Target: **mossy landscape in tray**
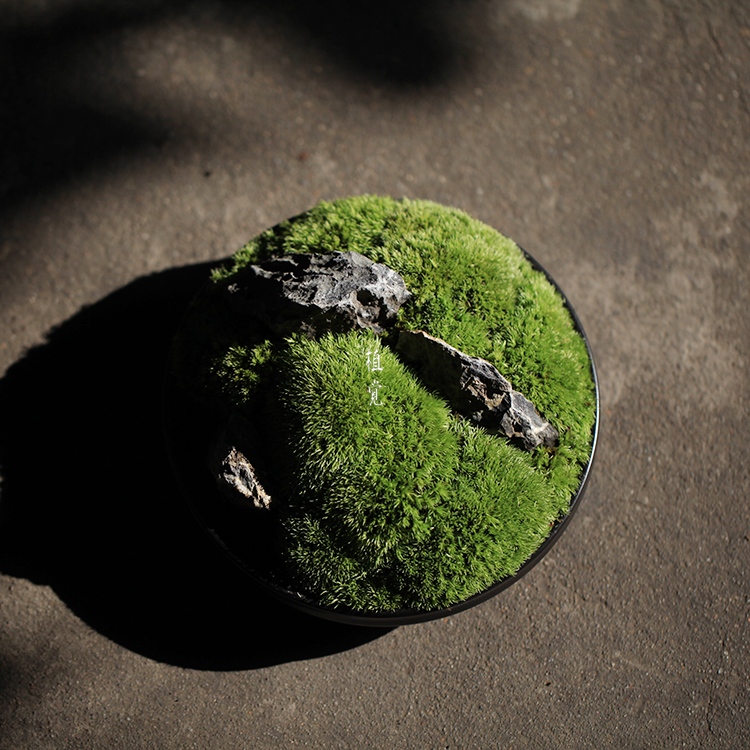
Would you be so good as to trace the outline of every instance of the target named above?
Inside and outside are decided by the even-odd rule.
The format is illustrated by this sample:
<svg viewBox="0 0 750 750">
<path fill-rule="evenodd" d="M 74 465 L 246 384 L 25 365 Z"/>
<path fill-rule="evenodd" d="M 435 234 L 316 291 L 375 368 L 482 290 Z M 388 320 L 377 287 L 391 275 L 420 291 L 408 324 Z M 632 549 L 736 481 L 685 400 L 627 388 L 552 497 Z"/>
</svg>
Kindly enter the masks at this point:
<svg viewBox="0 0 750 750">
<path fill-rule="evenodd" d="M 515 243 L 460 211 L 425 202 L 364 196 L 320 205 L 260 235 L 215 271 L 211 284 L 192 309 L 175 348 L 175 366 L 187 387 L 219 416 L 239 411 L 249 418 L 262 436 L 280 503 L 277 511 L 280 576 L 302 593 L 325 604 L 342 605 L 365 612 L 408 608 L 430 610 L 457 603 L 516 571 L 546 538 L 552 525 L 565 514 L 590 455 L 596 403 L 588 351 L 559 295 L 541 272 L 534 269 Z M 286 253 L 321 253 L 354 250 L 399 272 L 414 296 L 400 311 L 396 329 L 423 330 L 470 355 L 489 360 L 560 432 L 559 446 L 527 452 L 457 416 L 439 396 L 428 391 L 392 349 L 394 334 L 352 333 L 275 340 L 262 325 L 240 321 L 227 310 L 220 292 L 244 266 Z"/>
</svg>

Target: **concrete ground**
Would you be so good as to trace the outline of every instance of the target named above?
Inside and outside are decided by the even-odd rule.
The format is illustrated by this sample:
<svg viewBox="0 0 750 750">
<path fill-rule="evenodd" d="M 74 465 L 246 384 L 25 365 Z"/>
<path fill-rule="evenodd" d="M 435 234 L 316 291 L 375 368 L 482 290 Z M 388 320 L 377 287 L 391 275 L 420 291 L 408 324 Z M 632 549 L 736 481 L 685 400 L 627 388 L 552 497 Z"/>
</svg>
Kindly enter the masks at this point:
<svg viewBox="0 0 750 750">
<path fill-rule="evenodd" d="M 750 744 L 750 550 L 748 389 L 750 274 L 750 6 L 743 0 L 317 0 L 162 0 L 11 0 L 0 7 L 0 374 L 0 749 L 176 748 L 744 748 Z M 561 541 L 529 575 L 491 601 L 448 619 L 390 630 L 366 630 L 310 620 L 258 595 L 186 514 L 166 464 L 160 430 L 160 381 L 167 343 L 185 305 L 205 276 L 206 262 L 226 256 L 259 231 L 320 201 L 362 192 L 427 199 L 459 207 L 519 241 L 560 283 L 583 322 L 598 364 L 602 394 L 601 442 L 589 490 Z"/>
</svg>

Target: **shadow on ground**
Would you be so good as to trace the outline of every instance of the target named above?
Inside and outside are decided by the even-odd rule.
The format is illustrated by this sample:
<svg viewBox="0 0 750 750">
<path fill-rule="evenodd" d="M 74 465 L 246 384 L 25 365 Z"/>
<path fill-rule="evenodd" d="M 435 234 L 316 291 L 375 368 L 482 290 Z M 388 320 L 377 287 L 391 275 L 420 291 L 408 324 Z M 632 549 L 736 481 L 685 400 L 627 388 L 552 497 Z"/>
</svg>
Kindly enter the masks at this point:
<svg viewBox="0 0 750 750">
<path fill-rule="evenodd" d="M 43 9 L 27 12 L 28 17 L 14 18 L 11 10 L 0 11 L 0 120 L 4 133 L 0 149 L 0 199 L 15 199 L 44 190 L 99 163 L 122 155 L 158 152 L 167 140 L 179 137 L 167 110 L 143 111 L 129 103 L 134 74 L 121 50 L 124 32 L 159 24 L 171 18 L 206 29 L 208 35 L 220 27 L 251 45 L 244 32 L 256 23 L 270 24 L 303 48 L 315 48 L 341 71 L 358 79 L 398 89 L 435 84 L 447 79 L 467 61 L 471 48 L 462 38 L 458 22 L 465 9 L 455 0 L 437 6 L 429 0 L 367 0 L 355 3 L 350 0 L 226 0 L 218 3 L 207 0 L 123 0 L 94 4 L 81 0 L 64 3 L 52 1 Z M 181 123 L 178 129 L 184 130 L 190 123 Z"/>
<path fill-rule="evenodd" d="M 266 597 L 225 557 L 193 519 L 179 492 L 167 460 L 161 424 L 161 392 L 168 345 L 186 306 L 207 275 L 208 263 L 170 270 L 137 280 L 74 316 L 50 334 L 47 342 L 31 351 L 0 380 L 0 468 L 3 477 L 0 511 L 0 572 L 50 586 L 74 613 L 103 635 L 149 658 L 183 667 L 217 670 L 250 669 L 343 651 L 372 640 L 388 631 L 336 624 L 303 615 Z"/>
</svg>

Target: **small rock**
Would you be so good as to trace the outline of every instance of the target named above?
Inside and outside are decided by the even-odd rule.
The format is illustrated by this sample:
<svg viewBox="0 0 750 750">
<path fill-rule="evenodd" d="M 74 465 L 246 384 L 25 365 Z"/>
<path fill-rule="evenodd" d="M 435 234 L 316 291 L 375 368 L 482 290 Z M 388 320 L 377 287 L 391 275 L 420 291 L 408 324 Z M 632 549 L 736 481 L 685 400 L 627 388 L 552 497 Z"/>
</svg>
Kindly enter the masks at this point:
<svg viewBox="0 0 750 750">
<path fill-rule="evenodd" d="M 541 445 L 556 446 L 560 438 L 557 430 L 540 416 L 531 402 L 519 392 L 513 390 L 509 381 L 490 363 L 480 358 L 470 356 L 444 342 L 421 331 L 402 331 L 395 348 L 405 361 L 414 367 L 418 376 L 426 386 L 441 395 L 456 412 L 489 430 L 501 431 L 511 438 L 519 441 L 525 449 L 531 450 Z"/>
<path fill-rule="evenodd" d="M 226 289 L 230 308 L 237 313 L 252 315 L 263 321 L 279 336 L 300 332 L 312 337 L 328 331 L 345 332 L 357 329 L 370 329 L 379 334 L 394 321 L 401 306 L 412 296 L 400 275 L 385 265 L 375 263 L 359 253 L 349 251 L 326 254 L 291 254 L 246 267 Z"/>
<path fill-rule="evenodd" d="M 239 415 L 234 414 L 213 445 L 209 458 L 209 466 L 219 489 L 229 499 L 242 505 L 264 510 L 271 509 L 272 499 L 261 483 L 257 470 L 248 455 L 258 464 L 258 436 L 248 421 Z"/>
<path fill-rule="evenodd" d="M 420 331 L 401 331 L 396 346 L 396 351 L 416 369 L 421 380 L 430 388 L 437 391 L 451 404 L 455 411 L 465 415 L 479 414 L 499 407 L 506 394 L 512 390 L 511 384 L 487 361 L 467 355 L 443 341 Z"/>
<path fill-rule="evenodd" d="M 518 391 L 511 391 L 504 400 L 504 406 L 505 410 L 500 420 L 499 427 L 510 438 L 520 440 L 525 450 L 532 450 L 540 445 L 551 447 L 557 446 L 559 442 L 559 433 L 552 425 L 541 417 L 531 401 Z"/>
</svg>

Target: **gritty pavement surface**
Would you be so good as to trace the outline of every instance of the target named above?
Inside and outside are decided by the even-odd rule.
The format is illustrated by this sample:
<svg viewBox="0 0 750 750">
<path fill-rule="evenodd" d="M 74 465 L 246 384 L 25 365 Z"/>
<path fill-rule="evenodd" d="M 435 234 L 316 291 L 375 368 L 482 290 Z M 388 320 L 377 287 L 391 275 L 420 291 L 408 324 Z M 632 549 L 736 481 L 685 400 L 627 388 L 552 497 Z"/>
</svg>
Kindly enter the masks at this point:
<svg viewBox="0 0 750 750">
<path fill-rule="evenodd" d="M 291 0 L 9 0 L 0 6 L 0 375 L 0 749 L 269 748 L 743 748 L 750 745 L 750 555 L 748 375 L 750 356 L 750 5 L 737 0 L 382 0 L 377 3 Z M 556 548 L 521 581 L 483 605 L 443 620 L 389 630 L 357 629 L 310 619 L 265 599 L 224 558 L 184 509 L 164 455 L 158 410 L 166 344 L 211 261 L 227 256 L 256 233 L 323 200 L 363 193 L 429 199 L 461 208 L 515 239 L 553 275 L 579 314 L 597 360 L 602 394 L 601 441 L 588 493 Z"/>
</svg>

